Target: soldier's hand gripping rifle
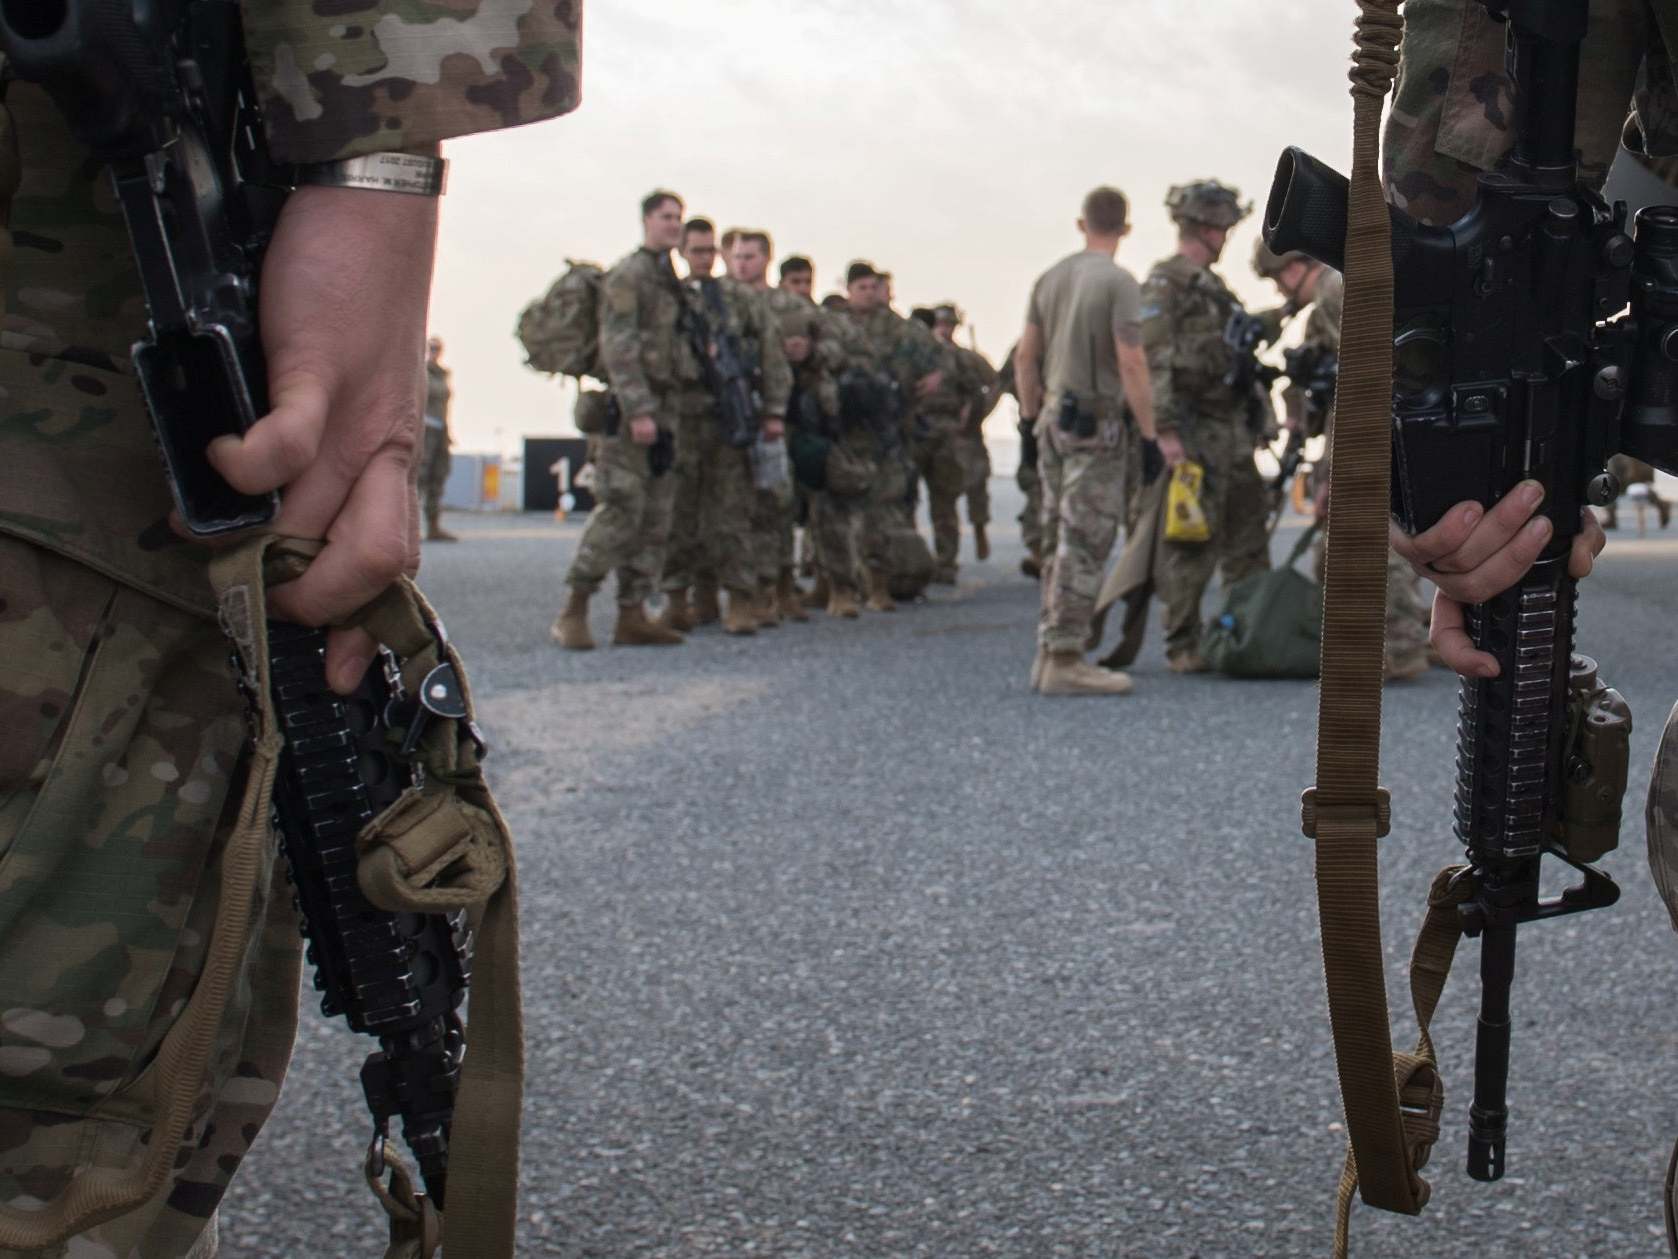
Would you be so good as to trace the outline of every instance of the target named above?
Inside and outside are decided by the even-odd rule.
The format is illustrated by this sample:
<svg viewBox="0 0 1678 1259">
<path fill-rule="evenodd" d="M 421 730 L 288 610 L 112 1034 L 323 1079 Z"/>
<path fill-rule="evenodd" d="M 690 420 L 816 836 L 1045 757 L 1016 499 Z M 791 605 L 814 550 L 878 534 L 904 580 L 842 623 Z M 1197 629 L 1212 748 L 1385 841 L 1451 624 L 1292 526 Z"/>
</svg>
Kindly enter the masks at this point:
<svg viewBox="0 0 1678 1259">
<path fill-rule="evenodd" d="M 12 74 L 45 86 L 79 138 L 109 164 L 144 289 L 151 332 L 132 352 L 176 506 L 189 530 L 204 536 L 270 523 L 279 497 L 238 494 L 209 464 L 204 449 L 218 435 L 245 433 L 268 409 L 267 377 L 257 322 L 257 289 L 263 257 L 294 174 L 268 159 L 235 0 L 54 0 L 0 2 L 0 45 Z M 294 882 L 325 1014 L 344 1014 L 353 1028 L 381 1039 L 361 1071 L 380 1153 L 390 1120 L 399 1115 L 433 1200 L 443 1204 L 450 1124 L 464 1043 L 458 1012 L 467 984 L 466 943 L 459 916 L 389 913 L 369 905 L 356 882 L 356 832 L 420 774 L 412 751 L 428 720 L 465 714 L 452 666 L 442 665 L 417 696 L 402 695 L 390 653 L 348 700 L 331 693 L 323 676 L 325 631 L 270 623 L 271 690 L 286 743 L 274 792 L 276 819 Z M 388 737 L 393 727 L 409 732 L 401 748 Z"/>
<path fill-rule="evenodd" d="M 752 446 L 759 433 L 761 411 L 755 381 L 755 372 L 748 362 L 738 338 L 729 330 L 717 280 L 709 279 L 699 281 L 700 296 L 710 313 L 709 317 L 690 300 L 682 300 L 681 325 L 700 364 L 708 389 L 716 400 L 723 441 L 728 446 L 741 449 Z"/>
<path fill-rule="evenodd" d="M 1585 503 L 1609 503 L 1617 488 L 1605 465 L 1619 451 L 1673 472 L 1678 463 L 1678 209 L 1646 208 L 1628 235 L 1623 204 L 1611 206 L 1578 179 L 1573 148 L 1579 53 L 1587 22 L 1587 0 L 1511 0 L 1486 6 L 1509 23 L 1509 64 L 1515 86 L 1515 145 L 1507 165 L 1479 178 L 1476 207 L 1449 227 L 1427 227 L 1392 211 L 1394 282 L 1393 511 L 1407 531 L 1422 532 L 1463 499 L 1490 505 L 1528 477 L 1542 484 L 1553 533 L 1540 559 L 1514 588 L 1466 611 L 1474 645 L 1498 659 L 1499 676 L 1461 682 L 1454 827 L 1469 856 L 1470 896 L 1460 910 L 1462 930 L 1481 939 L 1482 992 L 1468 1158 L 1470 1176 L 1490 1181 L 1504 1174 L 1510 992 L 1518 924 L 1613 904 L 1618 887 L 1590 864 L 1617 845 L 1631 716 L 1619 696 L 1599 682 L 1594 661 L 1572 654 L 1576 590 L 1566 566 Z M 1265 239 L 1274 251 L 1302 250 L 1335 268 L 1343 266 L 1347 180 L 1295 148 L 1282 156 L 1266 213 Z M 1579 872 L 1580 882 L 1552 900 L 1539 897 L 1540 862 L 1551 854 Z"/>
</svg>

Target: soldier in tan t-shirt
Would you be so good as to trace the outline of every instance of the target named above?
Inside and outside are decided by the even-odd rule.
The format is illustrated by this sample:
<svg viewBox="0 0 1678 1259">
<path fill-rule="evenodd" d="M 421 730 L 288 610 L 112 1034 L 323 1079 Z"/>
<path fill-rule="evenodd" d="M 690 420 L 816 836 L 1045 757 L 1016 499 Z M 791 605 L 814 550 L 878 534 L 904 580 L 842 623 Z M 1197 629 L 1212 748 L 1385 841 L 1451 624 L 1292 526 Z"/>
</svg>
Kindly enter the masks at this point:
<svg viewBox="0 0 1678 1259">
<path fill-rule="evenodd" d="M 1086 196 L 1078 225 L 1087 245 L 1047 270 L 1035 284 L 1015 359 L 1022 419 L 1035 422 L 1043 487 L 1043 606 L 1033 684 L 1043 694 L 1125 694 L 1132 686 L 1129 676 L 1088 663 L 1082 657 L 1104 571 L 1124 508 L 1125 467 L 1124 408 L 1128 402 L 1147 447 L 1157 456 L 1152 398 L 1140 327 L 1140 288 L 1134 276 L 1113 262 L 1119 242 L 1128 231 L 1126 198 L 1115 189 L 1102 187 Z M 1182 457 L 1178 447 L 1165 457 Z"/>
</svg>

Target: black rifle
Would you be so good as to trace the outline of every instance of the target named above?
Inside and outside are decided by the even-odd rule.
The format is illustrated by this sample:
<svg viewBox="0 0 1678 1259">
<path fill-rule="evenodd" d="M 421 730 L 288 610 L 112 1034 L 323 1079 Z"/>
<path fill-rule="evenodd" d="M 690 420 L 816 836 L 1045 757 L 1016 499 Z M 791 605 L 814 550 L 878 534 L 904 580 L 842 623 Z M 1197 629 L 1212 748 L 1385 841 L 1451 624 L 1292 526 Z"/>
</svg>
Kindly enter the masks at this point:
<svg viewBox="0 0 1678 1259">
<path fill-rule="evenodd" d="M 1248 427 L 1256 437 L 1263 436 L 1266 427 L 1267 411 L 1259 396 L 1260 391 L 1266 393 L 1283 374 L 1281 370 L 1258 359 L 1257 348 L 1269 340 L 1263 321 L 1238 307 L 1229 315 L 1223 334 L 1224 343 L 1231 353 L 1231 364 L 1224 377 L 1224 383 L 1244 402 Z"/>
<path fill-rule="evenodd" d="M 697 283 L 702 299 L 714 318 L 714 323 L 690 301 L 683 300 L 681 323 L 704 374 L 707 387 L 716 400 L 723 441 L 728 446 L 741 449 L 751 446 L 758 436 L 761 410 L 755 383 L 756 370 L 749 364 L 738 337 L 729 329 L 718 280 L 701 278 Z"/>
<path fill-rule="evenodd" d="M 1281 375 L 1304 392 L 1304 425 L 1289 428 L 1284 450 L 1279 459 L 1279 470 L 1269 487 L 1271 508 L 1275 521 L 1279 521 L 1289 485 L 1303 462 L 1306 437 L 1321 434 L 1326 416 L 1333 405 L 1338 373 L 1338 355 L 1322 346 L 1306 345 L 1285 350 Z"/>
<path fill-rule="evenodd" d="M 1501 663 L 1498 678 L 1462 680 L 1454 827 L 1468 854 L 1473 897 L 1460 911 L 1464 932 L 1481 938 L 1482 992 L 1468 1158 L 1470 1176 L 1495 1181 L 1504 1171 L 1510 994 L 1518 924 L 1611 905 L 1618 887 L 1590 863 L 1617 846 L 1630 724 L 1624 701 L 1597 680 L 1595 662 L 1573 654 L 1576 590 L 1566 566 L 1585 503 L 1609 503 L 1618 488 L 1605 465 L 1620 451 L 1672 472 L 1678 463 L 1678 208 L 1645 208 L 1628 236 L 1624 205 L 1611 206 L 1577 179 L 1574 132 L 1580 44 L 1587 24 L 1587 0 L 1513 0 L 1487 7 L 1508 20 L 1509 64 L 1516 91 L 1514 148 L 1505 167 L 1479 177 L 1475 208 L 1449 227 L 1427 227 L 1394 209 L 1393 511 L 1410 532 L 1425 530 L 1463 499 L 1490 505 L 1527 477 L 1542 483 L 1553 537 L 1535 566 L 1514 588 L 1466 612 L 1472 640 Z M 1277 253 L 1300 249 L 1335 268 L 1343 266 L 1348 181 L 1296 148 L 1283 153 L 1266 211 L 1265 240 Z M 1547 853 L 1576 869 L 1582 880 L 1553 899 L 1539 899 L 1540 863 Z"/>
<path fill-rule="evenodd" d="M 394 914 L 369 904 L 357 881 L 357 833 L 422 774 L 412 755 L 428 716 L 463 719 L 466 710 L 453 665 L 439 664 L 424 680 L 419 698 L 403 694 L 398 660 L 386 650 L 351 697 L 340 697 L 327 686 L 324 665 L 326 631 L 269 622 L 271 688 L 284 743 L 273 792 L 276 816 L 324 1015 L 344 1015 L 353 1031 L 378 1037 L 381 1048 L 366 1059 L 360 1075 L 381 1158 L 391 1118 L 401 1116 L 404 1140 L 413 1151 L 428 1192 L 440 1208 L 444 1205 L 449 1135 L 465 1040 L 459 1012 L 469 980 L 469 942 L 464 915 Z M 406 728 L 410 735 L 398 749 L 389 731 Z"/>
<path fill-rule="evenodd" d="M 266 153 L 235 0 L 63 0 L 37 5 L 0 0 L 0 47 L 13 74 L 45 86 L 79 138 L 109 164 L 144 287 L 152 334 L 132 351 L 176 506 L 194 533 L 220 534 L 271 522 L 279 497 L 239 495 L 209 465 L 204 448 L 218 435 L 244 433 L 267 409 L 267 371 L 255 319 L 261 261 L 292 179 Z M 287 743 L 275 788 L 276 820 L 293 878 L 325 1011 L 382 1040 L 361 1074 L 379 1143 L 398 1114 L 432 1197 L 442 1206 L 449 1122 L 463 1041 L 456 1014 L 467 980 L 466 948 L 455 920 L 443 915 L 398 915 L 374 909 L 362 898 L 355 880 L 354 834 L 420 772 L 386 745 L 391 725 L 423 725 L 420 702 L 392 691 L 393 656 L 349 700 L 334 696 L 324 684 L 323 631 L 271 623 L 272 694 Z M 451 670 L 437 677 L 445 707 L 460 698 Z M 447 715 L 427 699 L 425 712 Z"/>
<path fill-rule="evenodd" d="M 149 314 L 150 332 L 131 352 L 179 515 L 192 533 L 209 536 L 269 523 L 277 512 L 278 496 L 239 494 L 214 471 L 204 451 L 215 437 L 243 434 L 269 409 L 257 317 L 257 285 L 262 255 L 292 180 L 267 157 L 235 0 L 132 0 L 60 0 L 34 5 L 0 3 L 0 46 L 12 74 L 45 87 L 82 141 L 106 161 L 134 248 Z"/>
</svg>

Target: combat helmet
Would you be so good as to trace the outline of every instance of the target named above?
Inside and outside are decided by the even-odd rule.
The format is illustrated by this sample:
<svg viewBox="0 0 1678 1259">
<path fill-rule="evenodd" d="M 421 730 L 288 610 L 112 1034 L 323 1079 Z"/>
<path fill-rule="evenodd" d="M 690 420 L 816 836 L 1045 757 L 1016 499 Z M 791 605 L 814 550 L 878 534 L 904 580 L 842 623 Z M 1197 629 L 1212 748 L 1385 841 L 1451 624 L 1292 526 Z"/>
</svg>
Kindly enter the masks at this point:
<svg viewBox="0 0 1678 1259">
<path fill-rule="evenodd" d="M 1232 228 L 1252 211 L 1252 203 L 1241 204 L 1238 190 L 1214 180 L 1200 180 L 1188 184 L 1172 186 L 1168 192 L 1165 203 L 1172 219 L 1179 224 L 1191 224 L 1224 229 Z"/>
<path fill-rule="evenodd" d="M 1255 274 L 1262 279 L 1276 279 L 1287 266 L 1294 262 L 1310 264 L 1313 260 L 1309 255 L 1301 251 L 1295 250 L 1279 254 L 1269 248 L 1262 238 L 1256 241 L 1252 263 Z"/>
</svg>

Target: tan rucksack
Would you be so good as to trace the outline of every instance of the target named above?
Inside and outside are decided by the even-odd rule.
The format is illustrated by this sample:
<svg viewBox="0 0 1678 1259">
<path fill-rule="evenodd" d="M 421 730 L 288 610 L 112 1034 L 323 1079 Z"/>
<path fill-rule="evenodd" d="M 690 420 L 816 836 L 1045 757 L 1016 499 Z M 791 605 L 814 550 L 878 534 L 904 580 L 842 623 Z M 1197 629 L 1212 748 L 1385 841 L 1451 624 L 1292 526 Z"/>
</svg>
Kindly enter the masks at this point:
<svg viewBox="0 0 1678 1259">
<path fill-rule="evenodd" d="M 525 351 L 527 365 L 536 371 L 578 377 L 590 376 L 603 381 L 604 377 L 599 355 L 599 300 L 604 270 L 594 263 L 567 259 L 568 269 L 551 285 L 544 296 L 526 306 L 519 316 L 515 333 Z"/>
</svg>

